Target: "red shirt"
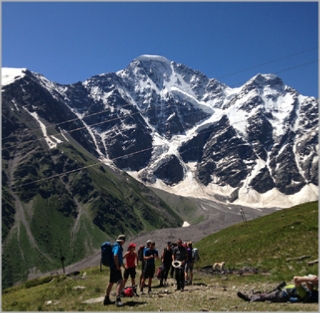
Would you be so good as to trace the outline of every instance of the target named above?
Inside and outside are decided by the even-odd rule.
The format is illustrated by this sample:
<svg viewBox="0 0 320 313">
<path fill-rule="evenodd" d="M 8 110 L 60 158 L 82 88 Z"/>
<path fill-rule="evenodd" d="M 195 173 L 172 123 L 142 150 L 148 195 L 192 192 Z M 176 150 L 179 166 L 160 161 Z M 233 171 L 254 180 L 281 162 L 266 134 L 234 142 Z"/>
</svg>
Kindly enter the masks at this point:
<svg viewBox="0 0 320 313">
<path fill-rule="evenodd" d="M 135 267 L 136 253 L 131 254 L 130 252 L 126 257 L 126 268 L 130 268 Z"/>
</svg>

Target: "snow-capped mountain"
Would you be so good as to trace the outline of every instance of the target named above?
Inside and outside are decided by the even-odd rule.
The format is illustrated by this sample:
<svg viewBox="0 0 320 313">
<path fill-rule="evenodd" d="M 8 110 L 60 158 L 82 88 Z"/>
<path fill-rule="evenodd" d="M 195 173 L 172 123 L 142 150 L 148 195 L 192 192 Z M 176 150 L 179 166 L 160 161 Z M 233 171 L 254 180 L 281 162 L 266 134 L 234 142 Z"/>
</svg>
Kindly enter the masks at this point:
<svg viewBox="0 0 320 313">
<path fill-rule="evenodd" d="M 184 65 L 172 62 L 161 56 L 142 55 L 132 61 L 126 69 L 113 73 L 105 73 L 74 84 L 62 85 L 50 81 L 41 75 L 25 69 L 2 68 L 2 99 L 18 114 L 28 114 L 29 118 L 36 120 L 50 149 L 68 139 L 66 134 L 71 136 L 103 162 L 127 172 L 145 184 L 181 195 L 214 199 L 226 203 L 230 202 L 260 207 L 286 207 L 318 199 L 318 102 L 316 98 L 304 96 L 288 86 L 278 76 L 271 74 L 258 74 L 240 87 L 232 88 Z M 3 123 L 3 138 L 11 135 L 9 123 Z"/>
</svg>

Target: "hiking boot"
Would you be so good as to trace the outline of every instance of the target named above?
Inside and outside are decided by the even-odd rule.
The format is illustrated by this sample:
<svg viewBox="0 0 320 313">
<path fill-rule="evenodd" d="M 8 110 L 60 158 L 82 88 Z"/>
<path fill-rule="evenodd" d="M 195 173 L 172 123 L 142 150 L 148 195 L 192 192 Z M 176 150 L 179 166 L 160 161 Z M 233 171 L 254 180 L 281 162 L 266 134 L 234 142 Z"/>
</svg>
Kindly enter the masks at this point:
<svg viewBox="0 0 320 313">
<path fill-rule="evenodd" d="M 117 307 L 119 307 L 123 306 L 123 302 L 122 304 L 120 297 L 119 299 L 118 297 L 115 303 Z"/>
<path fill-rule="evenodd" d="M 286 282 L 284 280 L 283 282 L 279 284 L 276 288 L 276 289 L 281 290 L 282 290 L 282 288 L 286 286 Z"/>
<path fill-rule="evenodd" d="M 192 285 L 192 280 L 190 280 L 189 285 Z"/>
<path fill-rule="evenodd" d="M 237 295 L 238 297 L 245 301 L 248 301 L 249 303 L 250 299 L 247 295 L 246 295 L 242 293 L 239 291 L 238 290 Z"/>
<path fill-rule="evenodd" d="M 148 289 L 148 294 L 152 293 L 151 292 L 151 288 Z"/>
<path fill-rule="evenodd" d="M 112 304 L 112 303 L 109 297 L 107 296 L 105 296 L 103 303 L 103 305 L 107 305 Z"/>
</svg>

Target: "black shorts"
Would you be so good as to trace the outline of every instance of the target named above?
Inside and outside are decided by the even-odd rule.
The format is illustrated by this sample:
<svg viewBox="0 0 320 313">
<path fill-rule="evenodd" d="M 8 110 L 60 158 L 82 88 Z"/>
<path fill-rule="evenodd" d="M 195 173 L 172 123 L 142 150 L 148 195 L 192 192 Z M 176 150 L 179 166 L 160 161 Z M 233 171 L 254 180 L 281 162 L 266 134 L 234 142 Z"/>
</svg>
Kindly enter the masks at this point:
<svg viewBox="0 0 320 313">
<path fill-rule="evenodd" d="M 120 283 L 123 279 L 121 270 L 117 270 L 116 268 L 110 268 L 110 277 L 109 282 L 112 283 Z"/>
<path fill-rule="evenodd" d="M 144 268 L 146 263 L 147 262 L 143 261 L 140 263 L 142 264 L 141 267 L 142 273 L 144 270 Z"/>
<path fill-rule="evenodd" d="M 126 268 L 124 272 L 124 279 L 128 279 L 129 276 L 129 274 L 131 278 L 135 278 L 136 275 L 136 271 L 135 267 L 131 267 L 133 268 Z"/>
<path fill-rule="evenodd" d="M 144 278 L 152 278 L 154 277 L 155 269 L 155 264 L 147 264 L 146 262 L 144 270 Z"/>
</svg>

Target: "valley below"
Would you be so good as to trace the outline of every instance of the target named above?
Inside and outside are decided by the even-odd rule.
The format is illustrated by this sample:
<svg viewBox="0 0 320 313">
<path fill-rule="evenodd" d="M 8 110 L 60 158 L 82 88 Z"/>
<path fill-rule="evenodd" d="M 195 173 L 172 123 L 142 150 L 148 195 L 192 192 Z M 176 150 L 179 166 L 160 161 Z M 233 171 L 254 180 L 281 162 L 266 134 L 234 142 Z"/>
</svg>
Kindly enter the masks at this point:
<svg viewBox="0 0 320 313">
<path fill-rule="evenodd" d="M 148 239 L 155 241 L 159 254 L 163 251 L 168 241 L 176 242 L 179 237 L 184 241 L 192 241 L 195 247 L 197 242 L 211 234 L 215 233 L 234 224 L 240 223 L 270 214 L 281 209 L 277 208 L 253 208 L 236 205 L 218 203 L 207 199 L 189 198 L 197 204 L 197 212 L 193 215 L 204 216 L 204 219 L 200 222 L 186 227 L 157 229 L 149 232 L 145 232 L 133 237 L 129 237 L 124 245 L 124 251 L 126 251 L 129 243 L 134 242 L 137 246 L 137 250 L 140 245 L 145 245 Z M 88 268 L 100 265 L 100 251 L 98 250 L 94 254 L 78 262 L 65 267 L 65 273 L 68 274 Z M 30 273 L 27 279 L 33 279 L 42 276 L 59 273 L 59 274 L 63 273 L 63 269 L 61 268 L 47 273 Z M 242 208 L 243 213 L 240 212 Z M 110 239 L 107 237 L 106 241 Z"/>
</svg>

